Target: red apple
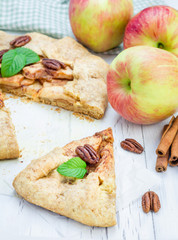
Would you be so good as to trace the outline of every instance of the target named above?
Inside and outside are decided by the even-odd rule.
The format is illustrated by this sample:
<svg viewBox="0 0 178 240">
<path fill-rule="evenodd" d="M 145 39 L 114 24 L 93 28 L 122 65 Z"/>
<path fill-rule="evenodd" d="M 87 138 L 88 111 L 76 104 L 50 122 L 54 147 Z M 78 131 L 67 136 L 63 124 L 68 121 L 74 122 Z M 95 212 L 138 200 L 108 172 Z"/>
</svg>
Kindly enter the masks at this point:
<svg viewBox="0 0 178 240">
<path fill-rule="evenodd" d="M 155 7 L 150 7 L 143 10 L 131 19 L 126 28 L 124 39 L 124 49 L 134 46 L 142 45 L 146 45 L 150 46 L 164 49 L 178 56 L 178 11 L 170 7 L 166 6 L 153 6 Z"/>
<path fill-rule="evenodd" d="M 125 28 L 131 17 L 133 12 L 133 7 L 132 0 L 70 0 L 69 11 L 70 21 L 73 32 L 77 39 L 83 44 L 88 47 L 97 52 L 102 52 L 108 50 L 117 46 L 122 42 Z"/>
<path fill-rule="evenodd" d="M 110 66 L 107 77 L 107 88 L 109 101 L 113 108 L 127 120 L 139 124 L 151 124 L 162 120 L 172 115 L 178 107 L 178 58 L 167 51 L 147 46 L 135 46 L 127 49 L 120 53 L 113 61 Z"/>
</svg>

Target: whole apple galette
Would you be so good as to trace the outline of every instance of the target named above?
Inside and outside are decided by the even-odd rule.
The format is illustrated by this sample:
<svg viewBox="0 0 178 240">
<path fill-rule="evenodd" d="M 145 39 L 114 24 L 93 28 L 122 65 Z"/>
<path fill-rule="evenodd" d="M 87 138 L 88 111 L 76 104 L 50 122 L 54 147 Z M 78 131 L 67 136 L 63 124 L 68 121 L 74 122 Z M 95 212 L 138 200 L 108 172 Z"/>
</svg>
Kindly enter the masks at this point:
<svg viewBox="0 0 178 240">
<path fill-rule="evenodd" d="M 18 144 L 16 139 L 14 127 L 11 120 L 10 114 L 7 108 L 5 108 L 1 92 L 0 93 L 0 160 L 9 159 L 19 158 L 19 149 Z"/>
<path fill-rule="evenodd" d="M 61 39 L 54 39 L 45 35 L 35 32 L 27 34 L 23 36 L 18 36 L 10 35 L 0 30 L 0 54 L 1 68 L 0 87 L 3 91 L 12 93 L 19 96 L 25 96 L 35 101 L 58 106 L 68 110 L 86 114 L 97 119 L 99 119 L 103 117 L 107 104 L 106 77 L 108 69 L 108 64 L 100 58 L 89 53 L 87 49 L 86 49 L 72 38 L 68 37 Z"/>
<path fill-rule="evenodd" d="M 61 148 L 61 147 L 56 148 L 45 156 L 31 162 L 14 180 L 13 185 L 18 194 L 22 196 L 26 200 L 32 203 L 57 213 L 73 219 L 87 225 L 93 226 L 106 227 L 112 226 L 116 224 L 116 218 L 115 195 L 116 188 L 115 183 L 115 174 L 113 148 L 113 141 L 112 128 L 105 129 L 107 130 L 99 132 L 92 136 L 79 140 L 74 141 Z"/>
</svg>

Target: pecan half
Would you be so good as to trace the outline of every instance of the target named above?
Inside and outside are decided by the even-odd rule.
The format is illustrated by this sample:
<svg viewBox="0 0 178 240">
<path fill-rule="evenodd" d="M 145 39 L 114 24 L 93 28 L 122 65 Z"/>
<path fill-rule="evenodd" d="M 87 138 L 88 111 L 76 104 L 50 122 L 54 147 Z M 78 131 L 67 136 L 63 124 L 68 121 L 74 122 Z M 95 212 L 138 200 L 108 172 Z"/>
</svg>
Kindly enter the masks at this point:
<svg viewBox="0 0 178 240">
<path fill-rule="evenodd" d="M 21 36 L 16 38 L 10 42 L 10 44 L 13 48 L 20 47 L 25 45 L 29 42 L 31 41 L 31 37 L 27 35 L 23 35 L 25 36 Z"/>
<path fill-rule="evenodd" d="M 66 67 L 66 64 L 62 63 L 64 62 L 58 61 L 63 69 L 67 68 Z"/>
<path fill-rule="evenodd" d="M 62 68 L 65 68 L 66 66 L 65 64 L 57 60 L 53 59 L 44 58 L 43 60 L 42 58 L 42 63 L 47 69 L 52 70 L 58 70 Z"/>
<path fill-rule="evenodd" d="M 9 51 L 9 49 L 3 49 L 5 50 L 1 50 L 0 53 L 0 64 L 2 62 L 2 58 L 4 54 L 5 53 Z"/>
<path fill-rule="evenodd" d="M 151 209 L 151 211 L 158 212 L 161 207 L 160 202 L 158 195 L 154 192 L 152 191 L 148 191 L 150 192 L 146 192 L 142 197 L 142 208 L 145 213 L 148 213 Z"/>
<path fill-rule="evenodd" d="M 78 146 L 75 150 L 76 154 L 83 160 L 86 162 L 90 163 L 91 164 L 96 164 L 99 160 L 100 158 L 98 154 L 92 146 L 88 144 L 83 145 L 85 146 Z"/>
<path fill-rule="evenodd" d="M 125 150 L 140 154 L 141 153 L 142 153 L 144 149 L 143 149 L 142 145 L 137 142 L 137 141 L 133 139 L 128 138 L 126 139 L 120 143 L 121 147 Z"/>
</svg>

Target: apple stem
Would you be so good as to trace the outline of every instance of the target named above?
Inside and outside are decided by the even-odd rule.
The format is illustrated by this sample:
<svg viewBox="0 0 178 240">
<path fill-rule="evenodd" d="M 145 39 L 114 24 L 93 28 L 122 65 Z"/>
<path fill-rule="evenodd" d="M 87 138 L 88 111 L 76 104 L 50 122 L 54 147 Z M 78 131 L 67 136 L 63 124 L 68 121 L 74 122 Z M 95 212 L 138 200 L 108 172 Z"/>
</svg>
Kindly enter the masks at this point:
<svg viewBox="0 0 178 240">
<path fill-rule="evenodd" d="M 159 42 L 157 46 L 159 47 L 157 48 L 164 49 L 164 45 L 163 44 Z"/>
</svg>

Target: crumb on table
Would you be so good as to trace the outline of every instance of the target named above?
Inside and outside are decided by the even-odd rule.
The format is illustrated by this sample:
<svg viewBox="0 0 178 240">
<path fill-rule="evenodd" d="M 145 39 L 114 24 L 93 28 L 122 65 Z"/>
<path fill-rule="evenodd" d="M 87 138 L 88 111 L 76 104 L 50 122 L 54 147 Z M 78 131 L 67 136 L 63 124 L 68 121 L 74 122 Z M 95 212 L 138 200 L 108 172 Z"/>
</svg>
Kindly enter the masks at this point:
<svg viewBox="0 0 178 240">
<path fill-rule="evenodd" d="M 94 119 L 90 117 L 80 113 L 73 113 L 73 115 L 81 120 L 86 120 L 90 122 L 94 122 Z"/>
</svg>

